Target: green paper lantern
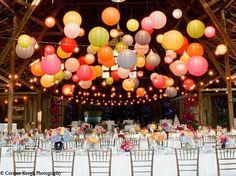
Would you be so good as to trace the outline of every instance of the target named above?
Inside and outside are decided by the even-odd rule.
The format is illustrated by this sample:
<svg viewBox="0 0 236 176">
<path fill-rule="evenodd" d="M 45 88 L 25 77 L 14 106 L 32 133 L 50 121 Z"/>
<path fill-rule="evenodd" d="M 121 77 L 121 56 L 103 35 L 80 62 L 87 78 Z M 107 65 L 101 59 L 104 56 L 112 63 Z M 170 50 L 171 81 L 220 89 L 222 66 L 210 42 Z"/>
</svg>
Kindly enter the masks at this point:
<svg viewBox="0 0 236 176">
<path fill-rule="evenodd" d="M 96 27 L 92 29 L 91 29 L 88 36 L 89 41 L 92 45 L 97 47 L 101 47 L 108 44 L 109 38 L 109 34 L 107 30 L 105 28 L 101 27 Z"/>
<path fill-rule="evenodd" d="M 187 32 L 190 37 L 195 38 L 199 38 L 203 36 L 205 31 L 205 27 L 204 23 L 199 20 L 192 20 L 192 21 L 188 23 L 187 28 Z"/>
</svg>

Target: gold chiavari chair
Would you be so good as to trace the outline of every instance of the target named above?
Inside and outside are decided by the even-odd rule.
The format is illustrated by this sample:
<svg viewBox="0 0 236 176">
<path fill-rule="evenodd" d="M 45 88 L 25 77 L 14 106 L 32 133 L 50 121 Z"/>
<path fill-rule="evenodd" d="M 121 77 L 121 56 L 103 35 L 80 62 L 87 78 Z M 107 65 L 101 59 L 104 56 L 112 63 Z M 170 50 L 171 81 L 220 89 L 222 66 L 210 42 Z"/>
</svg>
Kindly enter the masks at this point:
<svg viewBox="0 0 236 176">
<path fill-rule="evenodd" d="M 36 164 L 37 154 L 36 150 L 24 150 L 22 151 L 13 151 L 13 161 L 14 171 L 14 175 L 18 172 L 26 171 L 27 172 L 31 172 L 33 176 L 34 175 L 35 175 Z"/>
<path fill-rule="evenodd" d="M 100 141 L 100 148 L 111 148 L 115 146 L 115 139 L 113 138 L 107 137 L 109 138 L 101 138 Z"/>
<path fill-rule="evenodd" d="M 202 140 L 203 145 L 211 145 L 216 146 L 217 144 L 217 140 L 216 136 L 203 135 Z"/>
<path fill-rule="evenodd" d="M 217 166 L 217 175 L 219 176 L 221 175 L 221 171 L 225 172 L 223 173 L 229 172 L 234 173 L 236 176 L 236 148 L 226 148 L 224 149 L 220 148 L 216 148 L 216 152 Z"/>
<path fill-rule="evenodd" d="M 83 148 L 84 140 L 82 139 L 80 139 L 76 141 L 76 148 L 78 149 L 82 149 Z"/>
<path fill-rule="evenodd" d="M 140 138 L 136 138 L 132 137 L 134 138 L 127 138 L 127 140 L 131 142 L 134 146 L 134 149 L 140 149 Z"/>
<path fill-rule="evenodd" d="M 71 140 L 64 142 L 64 149 L 73 149 L 77 148 L 77 147 L 76 143 L 77 145 L 76 141 L 72 140 Z"/>
<path fill-rule="evenodd" d="M 88 154 L 89 170 L 89 176 L 97 175 L 104 176 L 111 176 L 111 170 L 112 154 L 112 150 L 110 149 L 104 149 L 100 150 L 88 150 Z"/>
<path fill-rule="evenodd" d="M 74 169 L 75 151 L 73 150 L 63 150 L 59 151 L 53 150 L 51 151 L 52 163 L 52 169 L 53 173 L 58 172 L 62 173 L 62 175 L 73 176 Z"/>
<path fill-rule="evenodd" d="M 35 150 L 38 146 L 38 140 L 36 139 L 32 139 L 32 140 L 27 142 L 25 145 L 25 149 L 28 150 Z"/>
<path fill-rule="evenodd" d="M 153 168 L 154 150 L 152 149 L 148 149 L 146 150 L 134 150 L 130 151 L 131 170 L 131 175 L 133 176 L 138 175 L 142 176 L 147 175 L 153 176 Z"/>
<path fill-rule="evenodd" d="M 47 149 L 48 149 L 49 144 L 50 146 L 50 141 L 49 140 L 45 140 L 39 139 L 38 142 L 38 148 Z"/>
<path fill-rule="evenodd" d="M 182 172 L 191 172 L 191 176 L 192 175 L 195 175 L 192 172 L 194 172 L 196 176 L 199 176 L 199 149 L 197 148 L 182 148 L 180 149 L 175 149 L 176 160 L 177 166 L 177 175 L 180 176 Z"/>
</svg>

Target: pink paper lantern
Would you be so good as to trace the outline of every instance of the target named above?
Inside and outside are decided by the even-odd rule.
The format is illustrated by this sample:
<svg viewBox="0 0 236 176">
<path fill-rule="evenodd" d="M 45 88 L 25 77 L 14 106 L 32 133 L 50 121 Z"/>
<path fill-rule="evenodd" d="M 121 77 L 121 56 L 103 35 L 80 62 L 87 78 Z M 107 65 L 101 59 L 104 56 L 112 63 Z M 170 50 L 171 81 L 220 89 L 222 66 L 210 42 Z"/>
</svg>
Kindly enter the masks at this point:
<svg viewBox="0 0 236 176">
<path fill-rule="evenodd" d="M 204 33 L 206 37 L 210 38 L 214 37 L 216 32 L 215 28 L 211 26 L 207 26 L 205 29 L 205 32 Z"/>
<path fill-rule="evenodd" d="M 152 19 L 153 19 L 154 23 L 154 27 L 155 29 L 159 29 L 163 28 L 166 24 L 167 20 L 166 16 L 163 12 L 159 11 L 155 11 L 151 13 L 149 17 Z"/>
<path fill-rule="evenodd" d="M 173 58 L 169 56 L 165 56 L 164 60 L 166 64 L 169 64 L 173 62 Z"/>
<path fill-rule="evenodd" d="M 86 81 L 91 79 L 93 74 L 92 68 L 89 66 L 85 64 L 86 65 L 81 65 L 78 69 L 76 73 L 79 79 L 83 81 Z"/>
<path fill-rule="evenodd" d="M 125 69 L 121 67 L 120 66 L 117 70 L 117 74 L 120 78 L 124 79 L 128 77 L 130 73 L 130 70 L 129 69 Z"/>
<path fill-rule="evenodd" d="M 196 76 L 201 76 L 207 72 L 208 68 L 208 63 L 206 59 L 204 57 L 200 56 L 194 56 L 190 58 L 187 64 L 187 69 L 190 74 Z"/>
<path fill-rule="evenodd" d="M 137 76 L 141 78 L 142 77 L 144 76 L 144 72 L 140 70 L 140 71 L 137 72 Z"/>
<path fill-rule="evenodd" d="M 66 60 L 65 65 L 66 70 L 67 70 L 71 72 L 73 72 L 77 71 L 78 67 L 79 69 L 80 64 L 78 59 L 74 58 L 70 58 Z"/>
<path fill-rule="evenodd" d="M 141 22 L 142 29 L 143 29 L 147 31 L 148 31 L 152 30 L 154 26 L 154 22 L 152 18 L 148 17 L 144 17 Z"/>
<path fill-rule="evenodd" d="M 153 80 L 159 75 L 156 73 L 152 73 L 150 76 L 151 81 L 155 81 Z"/>
<path fill-rule="evenodd" d="M 142 55 L 146 54 L 147 52 L 148 54 L 149 49 L 149 45 L 148 44 L 146 45 L 141 45 L 137 43 L 135 43 L 134 48 L 137 54 Z"/>
<path fill-rule="evenodd" d="M 157 76 L 156 77 L 152 82 L 153 84 L 156 88 L 163 88 L 165 85 L 166 80 L 165 80 L 164 76 L 160 75 L 159 75 Z"/>
<path fill-rule="evenodd" d="M 181 76 L 187 73 L 187 69 L 186 65 L 183 61 L 179 60 L 177 60 L 171 64 L 170 65 L 169 67 L 170 69 L 174 74 L 174 75 L 179 76 Z"/>
<path fill-rule="evenodd" d="M 92 83 L 92 81 L 90 80 L 86 81 L 81 81 L 79 82 L 79 86 L 84 89 L 89 89 L 91 87 Z"/>
<path fill-rule="evenodd" d="M 56 54 L 51 54 L 53 55 L 48 55 L 43 58 L 41 62 L 41 67 L 45 74 L 52 75 L 56 74 L 59 70 L 60 71 L 61 66 L 61 62 L 59 58 L 58 58 Z"/>
<path fill-rule="evenodd" d="M 77 75 L 75 73 L 72 77 L 72 81 L 76 83 L 80 80 L 79 79 Z"/>
</svg>

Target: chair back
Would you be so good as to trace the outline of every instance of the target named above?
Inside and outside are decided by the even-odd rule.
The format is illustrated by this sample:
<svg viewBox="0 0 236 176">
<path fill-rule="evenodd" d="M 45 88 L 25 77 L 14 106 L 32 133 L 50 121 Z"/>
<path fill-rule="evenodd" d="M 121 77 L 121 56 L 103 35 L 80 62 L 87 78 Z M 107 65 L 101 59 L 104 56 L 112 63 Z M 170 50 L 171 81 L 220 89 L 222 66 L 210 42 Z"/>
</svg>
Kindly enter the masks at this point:
<svg viewBox="0 0 236 176">
<path fill-rule="evenodd" d="M 231 135 L 233 134 L 229 135 L 228 136 L 230 140 L 233 144 L 236 144 L 236 135 Z"/>
<path fill-rule="evenodd" d="M 146 150 L 134 150 L 130 151 L 131 170 L 131 175 L 133 176 L 137 175 L 142 176 L 146 175 L 153 176 L 153 168 L 154 150 L 152 149 L 148 149 Z"/>
<path fill-rule="evenodd" d="M 115 139 L 111 137 L 106 137 L 108 138 L 101 138 L 100 141 L 100 148 L 111 148 L 115 146 Z"/>
<path fill-rule="evenodd" d="M 65 141 L 64 144 L 64 149 L 73 149 L 77 148 L 77 144 L 76 141 L 72 140 L 68 140 L 70 141 Z"/>
<path fill-rule="evenodd" d="M 38 144 L 38 148 L 47 149 L 49 149 L 49 146 L 51 149 L 51 144 L 49 140 L 45 140 L 39 139 Z"/>
<path fill-rule="evenodd" d="M 134 149 L 140 149 L 140 138 L 136 138 L 134 137 L 132 138 L 127 138 L 127 140 L 131 142 L 134 146 Z"/>
<path fill-rule="evenodd" d="M 13 151 L 13 158 L 14 174 L 17 174 L 15 173 L 20 172 L 25 171 L 34 173 L 35 176 L 36 162 L 37 154 L 36 150 L 24 150 L 22 151 Z"/>
<path fill-rule="evenodd" d="M 216 136 L 205 135 L 204 134 L 202 138 L 203 142 L 203 145 L 207 144 L 210 145 L 216 146 L 217 144 L 217 140 Z"/>
<path fill-rule="evenodd" d="M 74 169 L 75 151 L 73 150 L 63 150 L 59 151 L 53 150 L 51 151 L 52 163 L 52 169 L 53 173 L 58 172 L 63 173 L 65 175 L 69 176 L 69 175 L 73 176 Z"/>
<path fill-rule="evenodd" d="M 186 172 L 190 173 L 191 171 L 191 175 L 194 175 L 199 176 L 199 149 L 197 148 L 182 148 L 180 149 L 175 149 L 176 160 L 177 168 L 177 175 L 180 176 L 182 172 Z"/>
<path fill-rule="evenodd" d="M 25 149 L 28 150 L 34 150 L 38 147 L 38 143 L 39 143 L 38 139 L 32 139 L 28 141 L 25 145 Z"/>
<path fill-rule="evenodd" d="M 88 154 L 89 170 L 89 176 L 97 175 L 104 176 L 111 176 L 111 168 L 112 154 L 112 150 L 110 149 L 103 149 L 99 150 L 88 150 Z"/>
<path fill-rule="evenodd" d="M 221 171 L 225 172 L 223 173 L 230 172 L 235 174 L 236 172 L 236 148 L 226 148 L 224 149 L 220 148 L 216 148 L 216 152 L 217 166 L 217 172 L 218 176 L 222 175 L 221 174 Z"/>
</svg>

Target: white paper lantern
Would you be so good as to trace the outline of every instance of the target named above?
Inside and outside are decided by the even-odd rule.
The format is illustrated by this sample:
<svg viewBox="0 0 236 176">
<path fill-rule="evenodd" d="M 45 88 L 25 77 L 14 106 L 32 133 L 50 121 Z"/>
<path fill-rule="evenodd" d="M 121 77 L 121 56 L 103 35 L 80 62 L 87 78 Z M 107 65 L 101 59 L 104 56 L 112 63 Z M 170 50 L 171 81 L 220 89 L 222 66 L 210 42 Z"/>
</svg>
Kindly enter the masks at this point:
<svg viewBox="0 0 236 176">
<path fill-rule="evenodd" d="M 69 38 L 72 38 L 73 39 L 79 36 L 80 28 L 78 24 L 74 23 L 67 23 L 69 24 L 65 25 L 64 30 L 65 35 Z"/>
<path fill-rule="evenodd" d="M 126 49 L 122 51 L 121 51 L 118 56 L 117 59 L 117 64 L 122 67 L 126 69 L 134 68 L 137 62 L 137 57 L 135 53 L 131 50 L 130 49 Z"/>
<path fill-rule="evenodd" d="M 17 43 L 15 50 L 18 57 L 19 55 L 19 57 L 24 59 L 28 58 L 32 56 L 34 52 L 34 48 L 31 44 L 29 47 L 25 48 L 20 47 Z"/>
<path fill-rule="evenodd" d="M 179 19 L 182 17 L 182 11 L 179 9 L 175 9 L 172 13 L 172 14 L 174 18 Z"/>
<path fill-rule="evenodd" d="M 71 58 L 67 59 L 65 63 L 65 67 L 68 71 L 73 72 L 77 71 L 77 69 L 78 69 L 80 65 L 78 59 L 74 58 Z"/>
</svg>

